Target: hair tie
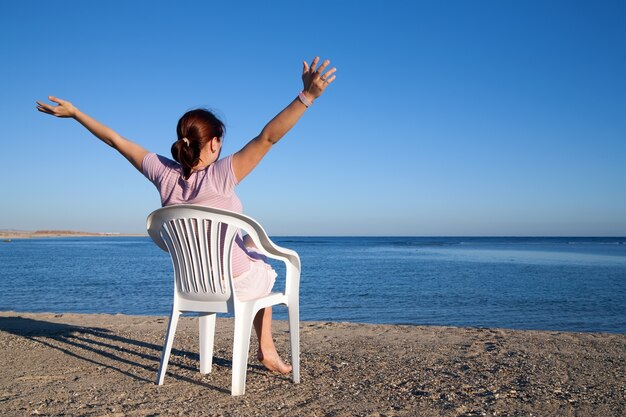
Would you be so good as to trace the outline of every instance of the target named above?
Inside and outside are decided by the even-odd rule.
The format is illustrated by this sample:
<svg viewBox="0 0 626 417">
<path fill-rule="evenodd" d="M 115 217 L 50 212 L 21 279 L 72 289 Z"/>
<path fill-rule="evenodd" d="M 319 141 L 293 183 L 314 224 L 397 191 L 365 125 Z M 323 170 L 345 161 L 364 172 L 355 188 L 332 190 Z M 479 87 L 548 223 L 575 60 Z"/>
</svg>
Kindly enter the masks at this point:
<svg viewBox="0 0 626 417">
<path fill-rule="evenodd" d="M 188 147 L 190 143 L 188 138 L 184 137 L 181 139 Z"/>
</svg>

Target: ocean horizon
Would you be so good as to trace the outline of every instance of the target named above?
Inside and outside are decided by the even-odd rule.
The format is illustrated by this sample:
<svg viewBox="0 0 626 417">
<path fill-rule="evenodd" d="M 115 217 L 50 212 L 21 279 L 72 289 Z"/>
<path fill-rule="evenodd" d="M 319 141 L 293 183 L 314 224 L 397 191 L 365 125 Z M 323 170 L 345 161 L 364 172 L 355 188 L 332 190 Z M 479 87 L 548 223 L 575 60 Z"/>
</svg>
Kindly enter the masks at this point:
<svg viewBox="0 0 626 417">
<path fill-rule="evenodd" d="M 544 236 L 450 237 L 370 236 L 348 237 L 319 236 L 309 237 L 271 237 L 276 244 L 296 250 L 302 259 L 301 294 L 301 320 L 306 321 L 341 321 L 371 323 L 506 328 L 525 330 L 626 333 L 626 237 L 556 237 Z M 7 311 L 71 313 L 100 313 L 168 316 L 171 310 L 173 277 L 169 256 L 145 236 L 119 237 L 77 237 L 17 239 L 0 243 L 0 310 Z M 286 319 L 285 309 L 277 307 L 274 314 L 277 319 Z M 272 262 L 280 275 L 276 286 L 280 289 L 281 263 Z"/>
</svg>

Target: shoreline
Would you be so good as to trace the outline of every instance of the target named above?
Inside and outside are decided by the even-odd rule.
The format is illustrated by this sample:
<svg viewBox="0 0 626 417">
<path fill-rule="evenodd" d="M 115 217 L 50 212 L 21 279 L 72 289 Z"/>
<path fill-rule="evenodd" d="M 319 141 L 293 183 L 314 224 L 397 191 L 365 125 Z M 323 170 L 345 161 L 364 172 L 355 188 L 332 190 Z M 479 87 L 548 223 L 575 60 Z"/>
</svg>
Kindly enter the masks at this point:
<svg viewBox="0 0 626 417">
<path fill-rule="evenodd" d="M 603 336 L 604 335 L 622 335 L 626 336 L 626 332 L 622 331 L 594 330 L 576 330 L 553 328 L 555 329 L 502 327 L 494 326 L 472 325 L 442 324 L 420 323 L 407 323 L 373 322 L 342 320 L 305 320 L 301 318 L 301 324 L 306 323 L 330 323 L 359 325 L 370 326 L 393 326 L 411 328 L 439 328 L 462 329 L 481 331 L 487 330 L 500 331 L 523 332 L 538 332 L 556 334 L 574 334 Z M 3 313 L 18 315 L 73 316 L 105 316 L 141 318 L 168 317 L 165 313 L 124 313 L 98 312 L 60 311 L 44 310 L 34 311 L 9 309 L 5 310 L 0 309 L 0 318 Z M 287 317 L 278 315 L 274 311 L 274 321 L 286 321 Z M 193 314 L 189 314 L 182 317 L 193 317 Z M 217 317 L 227 318 L 221 315 Z"/>
<path fill-rule="evenodd" d="M 232 353 L 232 320 L 218 317 L 213 372 L 207 375 L 198 373 L 197 320 L 190 316 L 180 320 L 164 386 L 154 385 L 168 317 L 92 314 L 71 314 L 0 312 L 0 344 L 3 348 L 2 362 L 0 414 L 11 416 L 39 414 L 144 416 L 149 415 L 252 415 L 275 416 L 303 415 L 312 416 L 407 416 L 554 415 L 564 416 L 585 415 L 619 416 L 626 410 L 626 334 L 567 332 L 325 322 L 301 322 L 301 384 L 292 384 L 289 378 L 267 372 L 255 361 L 256 341 L 252 338 L 245 396 L 230 397 L 230 361 Z M 287 322 L 275 321 L 274 334 L 278 350 L 288 359 Z"/>
<path fill-rule="evenodd" d="M 149 236 L 146 234 L 140 234 L 110 233 L 104 232 L 100 233 L 94 232 L 66 231 L 0 231 L 0 239 L 6 241 L 23 239 L 46 238 L 61 238 L 66 237 L 70 238 L 83 237 L 138 237 Z"/>
</svg>

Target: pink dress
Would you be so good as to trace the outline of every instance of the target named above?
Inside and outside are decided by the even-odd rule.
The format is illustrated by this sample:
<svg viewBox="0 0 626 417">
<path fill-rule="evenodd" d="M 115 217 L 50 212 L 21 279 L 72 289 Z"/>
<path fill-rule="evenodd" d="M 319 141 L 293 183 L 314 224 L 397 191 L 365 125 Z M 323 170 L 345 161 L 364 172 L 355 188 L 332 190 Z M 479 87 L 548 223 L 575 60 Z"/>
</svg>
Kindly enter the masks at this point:
<svg viewBox="0 0 626 417">
<path fill-rule="evenodd" d="M 194 204 L 223 209 L 241 213 L 243 209 L 241 202 L 234 191 L 238 183 L 232 167 L 232 155 L 216 161 L 204 170 L 192 172 L 188 179 L 184 179 L 182 173 L 182 167 L 176 162 L 157 154 L 149 153 L 144 158 L 142 164 L 142 172 L 156 187 L 160 194 L 162 206 L 167 206 L 181 204 Z M 277 275 L 270 266 L 258 258 L 258 254 L 245 248 L 240 233 L 234 243 L 232 264 L 236 294 L 241 301 L 267 295 L 271 290 Z"/>
</svg>

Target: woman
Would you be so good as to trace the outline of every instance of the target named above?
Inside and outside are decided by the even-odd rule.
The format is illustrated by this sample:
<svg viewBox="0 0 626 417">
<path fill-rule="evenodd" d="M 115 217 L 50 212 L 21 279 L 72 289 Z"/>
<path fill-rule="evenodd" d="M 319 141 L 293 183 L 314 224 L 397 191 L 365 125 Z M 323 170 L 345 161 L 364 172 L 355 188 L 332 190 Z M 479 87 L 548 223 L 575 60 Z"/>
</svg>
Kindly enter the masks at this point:
<svg viewBox="0 0 626 417">
<path fill-rule="evenodd" d="M 330 62 L 326 60 L 318 66 L 320 60 L 317 56 L 310 64 L 303 62 L 302 78 L 304 87 L 297 97 L 265 126 L 259 135 L 251 140 L 240 151 L 219 160 L 224 132 L 224 124 L 209 111 L 201 109 L 193 110 L 182 116 L 177 125 L 177 141 L 170 147 L 174 161 L 150 152 L 82 112 L 67 101 L 50 96 L 49 100 L 57 105 L 51 105 L 37 101 L 37 110 L 58 117 L 75 119 L 98 138 L 121 153 L 129 162 L 155 184 L 160 193 L 163 206 L 178 204 L 198 204 L 241 212 L 242 206 L 234 191 L 235 186 L 253 170 L 274 144 L 278 142 L 295 124 L 307 109 L 335 78 L 335 68 L 326 70 Z M 270 292 L 277 274 L 238 237 L 233 256 L 233 271 L 236 295 L 241 299 L 249 299 L 264 295 Z M 291 372 L 291 366 L 282 361 L 275 348 L 271 330 L 272 311 L 270 307 L 259 311 L 254 320 L 254 326 L 259 342 L 258 358 L 267 369 L 283 373 Z"/>
</svg>

